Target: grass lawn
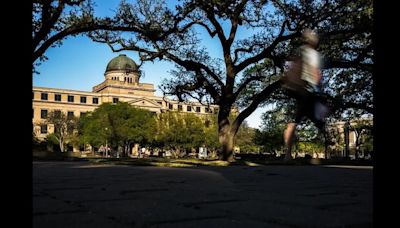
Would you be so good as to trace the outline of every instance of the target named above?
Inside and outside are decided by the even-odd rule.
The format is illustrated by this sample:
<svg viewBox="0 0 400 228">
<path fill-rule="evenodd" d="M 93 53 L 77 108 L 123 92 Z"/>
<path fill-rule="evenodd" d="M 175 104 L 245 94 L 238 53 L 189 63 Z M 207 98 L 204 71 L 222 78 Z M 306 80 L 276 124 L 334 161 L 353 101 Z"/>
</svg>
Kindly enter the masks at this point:
<svg viewBox="0 0 400 228">
<path fill-rule="evenodd" d="M 272 160 L 260 159 L 252 159 L 248 158 L 244 159 L 239 159 L 230 163 L 226 161 L 189 158 L 176 159 L 159 157 L 139 158 L 116 158 L 88 157 L 81 158 L 78 153 L 46 153 L 45 155 L 39 156 L 33 156 L 33 160 L 38 161 L 88 161 L 94 164 L 105 164 L 124 165 L 145 166 L 168 167 L 187 167 L 210 166 L 218 167 L 235 166 L 239 165 L 244 166 L 280 165 L 363 165 L 372 166 L 373 162 L 370 160 L 360 160 L 338 159 L 312 159 L 300 158 L 294 159 L 290 162 L 286 163 L 282 160 L 276 159 Z"/>
</svg>

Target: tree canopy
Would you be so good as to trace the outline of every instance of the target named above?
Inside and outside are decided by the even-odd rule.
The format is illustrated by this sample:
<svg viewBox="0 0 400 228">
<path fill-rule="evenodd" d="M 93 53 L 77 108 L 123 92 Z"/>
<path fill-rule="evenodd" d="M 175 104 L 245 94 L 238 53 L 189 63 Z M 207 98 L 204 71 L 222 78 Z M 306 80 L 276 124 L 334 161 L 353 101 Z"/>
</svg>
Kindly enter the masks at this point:
<svg viewBox="0 0 400 228">
<path fill-rule="evenodd" d="M 49 138 L 53 138 L 59 145 L 61 153 L 65 151 L 65 144 L 73 139 L 75 129 L 77 128 L 77 120 L 76 118 L 72 116 L 68 116 L 59 110 L 55 110 L 48 113 L 47 117 L 45 121 L 46 124 L 50 124 L 54 127 L 54 132 L 47 137 Z"/>
<path fill-rule="evenodd" d="M 80 128 L 79 128 L 82 140 L 94 146 L 105 145 L 106 140 L 113 149 L 120 147 L 124 148 L 127 154 L 129 147 L 132 143 L 148 144 L 154 140 L 156 121 L 155 115 L 147 110 L 135 108 L 124 102 L 120 102 L 116 104 L 104 103 L 94 111 L 80 118 Z"/>
<path fill-rule="evenodd" d="M 122 1 L 114 19 L 117 26 L 129 26 L 133 32 L 127 33 L 116 31 L 97 31 L 90 34 L 95 41 L 107 43 L 113 51 L 132 50 L 139 54 L 141 61 L 165 60 L 174 62 L 177 66 L 172 78 L 164 83 L 163 89 L 166 94 L 175 94 L 180 99 L 195 97 L 202 101 L 207 100 L 220 106 L 218 117 L 220 143 L 223 145 L 224 159 L 232 159 L 233 138 L 242 122 L 280 86 L 280 81 L 273 77 L 282 73 L 285 60 L 305 28 L 316 29 L 321 36 L 321 44 L 320 49 L 327 60 L 325 70 L 333 72 L 329 78 L 350 76 L 344 79 L 349 87 L 355 77 L 366 78 L 370 77 L 372 62 L 371 34 L 372 30 L 372 2 L 368 0 L 351 1 L 347 0 L 325 1 L 234 0 L 222 1 L 190 0 L 180 1 L 171 9 L 164 1 L 139 0 L 132 3 Z M 360 99 L 350 96 L 342 96 L 342 91 L 337 86 L 340 80 L 332 83 L 337 93 L 332 93 L 332 103 L 337 104 L 370 108 L 370 104 L 361 103 Z M 222 52 L 220 57 L 211 56 L 207 47 L 201 44 L 201 35 L 207 35 L 220 45 Z M 230 112 L 247 90 L 257 85 L 253 92 L 242 105 L 242 109 L 234 121 L 229 121 Z M 248 69 L 262 63 L 267 62 L 257 73 L 243 73 Z M 247 31 L 249 36 L 238 35 L 239 31 Z M 368 85 L 362 85 L 364 90 Z"/>
<path fill-rule="evenodd" d="M 89 0 L 45 0 L 33 2 L 33 61 L 45 58 L 44 53 L 48 47 L 59 44 L 66 36 L 87 32 L 94 41 L 107 43 L 113 51 L 131 50 L 137 52 L 141 62 L 160 60 L 170 61 L 176 64 L 176 69 L 172 72 L 172 77 L 164 82 L 162 88 L 165 94 L 175 95 L 181 100 L 192 98 L 219 105 L 218 122 L 218 134 L 225 160 L 233 160 L 232 151 L 235 137 L 243 121 L 258 107 L 266 103 L 272 98 L 279 98 L 280 76 L 284 69 L 285 61 L 293 48 L 297 45 L 302 32 L 306 28 L 316 29 L 320 36 L 321 43 L 319 49 L 325 59 L 324 74 L 327 75 L 324 89 L 327 93 L 332 108 L 338 112 L 350 109 L 372 112 L 372 41 L 372 0 L 320 0 L 316 1 L 300 0 L 281 1 L 281 0 L 182 0 L 169 5 L 165 1 L 153 0 L 122 1 L 113 18 L 96 18 L 93 14 L 93 3 Z M 201 41 L 206 35 L 221 48 L 220 56 L 212 56 L 208 47 Z M 234 120 L 229 118 L 233 107 L 241 108 Z"/>
</svg>

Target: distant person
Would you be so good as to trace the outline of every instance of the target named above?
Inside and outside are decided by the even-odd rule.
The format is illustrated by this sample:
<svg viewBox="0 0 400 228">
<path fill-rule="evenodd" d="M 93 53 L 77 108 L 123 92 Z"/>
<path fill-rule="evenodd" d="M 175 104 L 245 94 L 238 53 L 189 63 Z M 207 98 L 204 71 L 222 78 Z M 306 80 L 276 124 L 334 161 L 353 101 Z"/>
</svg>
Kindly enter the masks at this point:
<svg viewBox="0 0 400 228">
<path fill-rule="evenodd" d="M 144 158 L 146 154 L 146 149 L 147 148 L 143 147 L 141 149 L 141 156 Z"/>
<path fill-rule="evenodd" d="M 325 118 L 328 110 L 319 95 L 322 76 L 321 73 L 321 57 L 317 49 L 319 41 L 318 35 L 310 29 L 306 29 L 303 33 L 303 45 L 297 49 L 297 56 L 296 60 L 292 62 L 293 66 L 290 66 L 285 78 L 283 87 L 286 88 L 291 96 L 296 99 L 297 108 L 294 122 L 289 122 L 285 131 L 284 130 L 285 156 L 286 161 L 293 159 L 291 154 L 295 133 L 296 125 L 302 121 L 304 117 L 308 117 L 316 126 L 321 132 L 324 130 L 325 122 Z"/>
</svg>

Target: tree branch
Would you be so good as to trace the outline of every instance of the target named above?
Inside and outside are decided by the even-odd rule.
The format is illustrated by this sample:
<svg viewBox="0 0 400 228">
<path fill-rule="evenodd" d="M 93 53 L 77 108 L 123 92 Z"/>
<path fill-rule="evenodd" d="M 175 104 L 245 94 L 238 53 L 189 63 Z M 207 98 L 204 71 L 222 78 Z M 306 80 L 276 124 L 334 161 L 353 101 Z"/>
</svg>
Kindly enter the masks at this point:
<svg viewBox="0 0 400 228">
<path fill-rule="evenodd" d="M 332 106 L 331 108 L 334 110 L 352 108 L 357 109 L 364 110 L 370 113 L 373 113 L 374 111 L 373 107 L 368 106 L 368 104 L 362 103 L 358 103 L 346 101 L 338 97 L 333 97 L 329 95 L 327 95 L 327 99 L 331 102 Z"/>
<path fill-rule="evenodd" d="M 249 77 L 243 82 L 242 83 L 235 93 L 233 95 L 233 99 L 236 100 L 236 99 L 239 95 L 243 89 L 245 89 L 250 82 L 255 81 L 262 81 L 260 80 L 267 78 L 264 76 L 258 76 L 254 77 Z"/>
<path fill-rule="evenodd" d="M 239 114 L 235 120 L 232 125 L 231 132 L 235 134 L 238 130 L 241 124 L 248 116 L 252 114 L 259 105 L 262 102 L 272 93 L 279 88 L 280 88 L 281 84 L 281 80 L 277 80 L 268 86 L 263 90 L 259 93 L 253 96 L 253 100 L 251 104 Z"/>
<path fill-rule="evenodd" d="M 213 87 L 212 83 L 209 82 L 206 77 L 205 77 L 201 74 L 201 70 L 203 70 L 214 79 L 219 86 L 220 86 L 221 90 L 225 87 L 224 86 L 220 79 L 218 77 L 213 71 L 203 64 L 190 60 L 183 60 L 169 53 L 166 53 L 166 56 L 173 61 L 179 65 L 185 67 L 188 71 L 192 71 L 196 72 L 196 76 L 198 77 L 198 81 L 199 81 L 203 82 L 206 87 L 207 91 L 209 91 L 214 100 L 219 100 L 220 96 L 216 89 Z"/>
<path fill-rule="evenodd" d="M 206 29 L 210 36 L 211 37 L 213 38 L 217 33 L 217 32 L 216 30 L 212 31 L 211 30 L 205 23 L 201 22 L 197 22 L 197 24 L 202 26 Z"/>
<path fill-rule="evenodd" d="M 261 60 L 266 57 L 272 57 L 272 52 L 277 45 L 281 42 L 294 38 L 300 35 L 300 32 L 298 31 L 289 35 L 283 36 L 285 25 L 289 22 L 285 21 L 284 21 L 281 27 L 279 34 L 275 40 L 266 48 L 263 50 L 258 54 L 253 56 L 246 59 L 236 66 L 235 67 L 235 72 L 239 73 L 241 71 L 251 64 L 255 63 Z"/>
<path fill-rule="evenodd" d="M 59 1 L 59 3 L 54 13 L 53 14 L 49 13 L 54 10 L 51 6 L 51 2 L 50 1 L 46 1 L 43 5 L 42 12 L 42 16 L 41 27 L 37 33 L 35 33 L 35 37 L 33 39 L 33 50 L 37 47 L 41 40 L 44 40 L 47 35 L 48 35 L 55 24 L 59 18 L 65 6 L 65 2 L 63 1 Z"/>
<path fill-rule="evenodd" d="M 238 25 L 240 22 L 239 16 L 246 4 L 247 4 L 248 0 L 242 0 L 235 9 L 233 16 L 231 19 L 231 23 L 232 25 L 228 40 L 227 41 L 227 46 L 230 47 L 231 47 L 235 37 Z"/>
<path fill-rule="evenodd" d="M 38 58 L 44 54 L 44 53 L 53 43 L 66 37 L 66 36 L 79 34 L 80 33 L 93 31 L 97 30 L 122 31 L 133 31 L 138 33 L 139 29 L 132 27 L 116 26 L 101 24 L 95 24 L 89 23 L 91 24 L 85 24 L 81 26 L 77 26 L 69 27 L 56 34 L 48 39 L 38 48 L 33 52 L 33 58 L 32 62 L 35 62 Z"/>
</svg>

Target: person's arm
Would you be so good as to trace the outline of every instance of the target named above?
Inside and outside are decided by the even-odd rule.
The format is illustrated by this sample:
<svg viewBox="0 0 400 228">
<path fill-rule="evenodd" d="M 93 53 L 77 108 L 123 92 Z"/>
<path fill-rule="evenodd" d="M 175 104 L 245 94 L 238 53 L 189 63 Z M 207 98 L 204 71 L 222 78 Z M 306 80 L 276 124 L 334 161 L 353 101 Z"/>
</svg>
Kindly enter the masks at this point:
<svg viewBox="0 0 400 228">
<path fill-rule="evenodd" d="M 318 85 L 320 85 L 321 84 L 322 76 L 320 69 L 316 68 L 314 68 L 314 73 L 313 73 L 315 77 L 317 84 Z"/>
</svg>

